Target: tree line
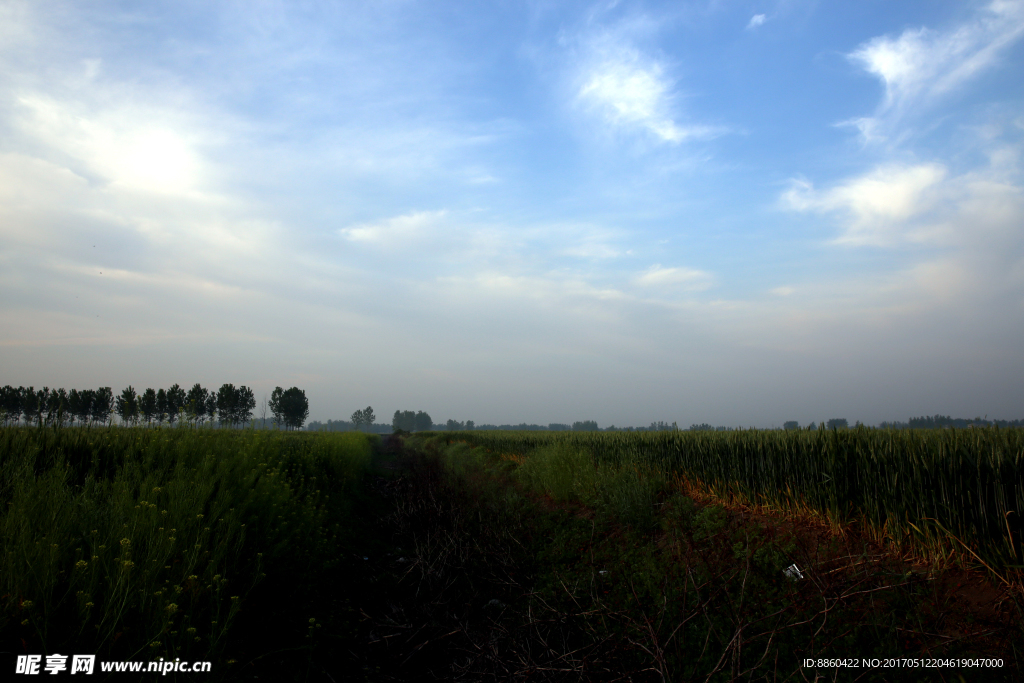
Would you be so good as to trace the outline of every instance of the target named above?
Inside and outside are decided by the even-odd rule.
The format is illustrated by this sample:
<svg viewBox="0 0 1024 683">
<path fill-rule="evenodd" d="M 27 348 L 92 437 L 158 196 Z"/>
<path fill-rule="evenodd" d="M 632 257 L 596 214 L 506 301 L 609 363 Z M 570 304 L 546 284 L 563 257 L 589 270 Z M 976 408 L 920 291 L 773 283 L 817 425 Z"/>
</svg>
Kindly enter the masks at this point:
<svg viewBox="0 0 1024 683">
<path fill-rule="evenodd" d="M 187 391 L 176 383 L 166 390 L 149 388 L 140 394 L 130 385 L 115 396 L 110 387 L 68 391 L 64 389 L 0 386 L 0 415 L 4 424 L 13 424 L 64 425 L 112 424 L 114 415 L 126 426 L 186 423 L 194 425 L 217 422 L 223 426 L 237 426 L 251 422 L 256 403 L 252 389 L 227 383 L 214 392 L 197 383 Z M 303 390 L 293 387 L 287 390 L 276 387 L 266 405 L 272 414 L 276 424 L 291 428 L 300 429 L 308 416 L 308 401 Z"/>
<path fill-rule="evenodd" d="M 409 432 L 418 431 L 430 431 L 433 427 L 433 423 L 429 414 L 423 411 L 414 412 L 409 410 L 405 411 L 396 410 L 393 416 L 392 423 L 392 427 L 395 432 L 400 430 Z"/>
<path fill-rule="evenodd" d="M 937 414 L 933 416 L 912 417 L 906 422 L 895 421 L 891 422 L 881 422 L 880 427 L 884 428 L 907 429 L 935 429 L 948 428 L 963 429 L 969 427 L 980 427 L 997 426 L 1001 428 L 1016 427 L 1024 427 L 1024 420 L 1019 419 L 1009 420 L 990 420 L 986 417 L 964 418 L 954 418 Z"/>
</svg>

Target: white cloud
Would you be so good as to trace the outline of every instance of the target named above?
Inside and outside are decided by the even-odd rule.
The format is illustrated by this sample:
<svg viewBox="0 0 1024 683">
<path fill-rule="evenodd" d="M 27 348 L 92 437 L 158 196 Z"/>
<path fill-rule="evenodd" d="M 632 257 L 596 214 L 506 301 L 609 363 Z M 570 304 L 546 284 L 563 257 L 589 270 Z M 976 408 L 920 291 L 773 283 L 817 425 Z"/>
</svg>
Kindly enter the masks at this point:
<svg viewBox="0 0 1024 683">
<path fill-rule="evenodd" d="M 364 223 L 339 230 L 339 234 L 350 241 L 369 244 L 390 249 L 411 246 L 436 234 L 447 214 L 446 210 L 415 212 L 394 217 L 374 223 Z"/>
<path fill-rule="evenodd" d="M 635 278 L 636 283 L 643 286 L 650 287 L 682 286 L 689 290 L 704 290 L 710 287 L 711 275 L 704 271 L 681 267 L 664 267 L 660 264 L 654 264 Z"/>
<path fill-rule="evenodd" d="M 883 36 L 872 39 L 848 55 L 849 59 L 880 79 L 886 87 L 885 99 L 873 117 L 857 119 L 848 122 L 858 127 L 866 139 L 884 137 L 889 126 L 913 108 L 918 108 L 958 88 L 981 72 L 997 64 L 1002 51 L 1024 34 L 1024 3 L 1020 0 L 995 0 L 972 20 L 945 32 L 924 28 L 906 30 L 897 38 Z"/>
<path fill-rule="evenodd" d="M 689 125 L 678 123 L 674 111 L 674 83 L 666 75 L 663 65 L 640 54 L 637 50 L 621 46 L 598 50 L 598 54 L 585 68 L 577 94 L 578 100 L 596 111 L 612 126 L 644 130 L 663 142 L 677 144 L 691 139 L 712 137 L 722 131 L 718 128 L 702 125 Z"/>
<path fill-rule="evenodd" d="M 946 169 L 940 164 L 923 164 L 915 166 L 884 166 L 825 191 L 818 191 L 807 181 L 794 181 L 790 189 L 781 196 L 784 205 L 794 210 L 824 213 L 838 213 L 844 216 L 843 232 L 836 240 L 841 243 L 863 245 L 888 245 L 904 240 L 924 237 L 919 231 L 915 233 L 913 220 L 933 206 L 937 198 L 936 190 L 946 175 Z"/>
<path fill-rule="evenodd" d="M 748 29 L 753 29 L 764 24 L 767 20 L 766 14 L 757 14 L 752 16 L 746 28 Z"/>
</svg>

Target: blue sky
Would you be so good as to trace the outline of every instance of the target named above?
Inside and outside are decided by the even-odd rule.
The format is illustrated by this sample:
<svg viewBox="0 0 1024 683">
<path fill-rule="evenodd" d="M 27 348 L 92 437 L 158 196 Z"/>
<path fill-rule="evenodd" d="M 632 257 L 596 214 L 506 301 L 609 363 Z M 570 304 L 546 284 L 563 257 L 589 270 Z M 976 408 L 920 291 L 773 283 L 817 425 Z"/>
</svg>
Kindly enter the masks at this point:
<svg viewBox="0 0 1024 683">
<path fill-rule="evenodd" d="M 1024 2 L 494 2 L 66 2 L 5 0 L 0 9 L 0 383 L 78 387 L 248 384 L 260 397 L 278 385 L 306 388 L 313 419 L 340 418 L 369 403 L 385 421 L 395 409 L 427 410 L 437 420 L 643 424 L 658 420 L 767 427 L 837 417 L 869 423 L 923 414 L 1024 418 L 1024 200 L 1020 160 L 1024 143 Z"/>
</svg>

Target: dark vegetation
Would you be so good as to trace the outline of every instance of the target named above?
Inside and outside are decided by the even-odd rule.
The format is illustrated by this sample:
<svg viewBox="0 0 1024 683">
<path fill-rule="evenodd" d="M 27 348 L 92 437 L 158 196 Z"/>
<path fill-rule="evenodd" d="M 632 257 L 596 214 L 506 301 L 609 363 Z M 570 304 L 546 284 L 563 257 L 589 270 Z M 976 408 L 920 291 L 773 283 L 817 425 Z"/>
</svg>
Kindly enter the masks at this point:
<svg viewBox="0 0 1024 683">
<path fill-rule="evenodd" d="M 1020 613 L 1011 591 L 995 589 L 983 575 L 955 569 L 938 571 L 908 562 L 853 531 L 841 534 L 802 518 L 765 515 L 666 489 L 648 511 L 610 495 L 587 505 L 543 493 L 535 486 L 546 477 L 517 475 L 526 463 L 441 436 L 407 441 L 420 455 L 406 457 L 402 474 L 378 483 L 396 507 L 382 527 L 395 535 L 373 573 L 380 593 L 365 596 L 363 666 L 371 680 L 814 680 L 816 673 L 841 680 L 936 680 L 936 671 L 803 670 L 803 658 L 985 656 L 1003 657 L 1004 669 L 984 671 L 986 680 L 1013 680 L 1019 675 Z M 803 578 L 788 579 L 784 570 L 798 564 Z M 946 680 L 954 680 L 958 670 L 945 669 Z M 604 483 L 613 490 L 629 479 Z"/>
<path fill-rule="evenodd" d="M 104 659 L 174 658 L 214 661 L 213 673 L 179 680 L 358 681 L 489 680 L 654 681 L 917 680 L 1017 680 L 1021 662 L 1020 579 L 1005 557 L 1013 544 L 971 534 L 956 540 L 969 548 L 942 560 L 930 553 L 938 536 L 877 535 L 847 506 L 831 506 L 829 495 L 850 494 L 850 484 L 822 485 L 840 463 L 856 475 L 858 458 L 871 453 L 878 471 L 912 478 L 911 465 L 942 473 L 925 455 L 935 449 L 951 459 L 971 454 L 975 468 L 956 470 L 982 492 L 991 461 L 1007 501 L 1019 493 L 1020 434 L 993 430 L 919 435 L 859 429 L 831 432 L 669 432 L 650 434 L 448 432 L 399 437 L 252 430 L 77 428 L 55 426 L 0 429 L 0 648 L 10 653 L 94 652 Z M 1001 657 L 1002 669 L 814 670 L 800 666 L 805 658 L 955 657 Z M 754 478 L 776 483 L 803 454 L 813 454 L 824 463 L 791 483 L 789 498 L 771 498 L 749 484 Z M 781 470 L 774 480 L 758 469 L 770 456 Z M 969 553 L 1005 560 L 990 571 Z M 892 499 L 904 490 L 886 478 Z"/>
<path fill-rule="evenodd" d="M 274 649 L 303 653 L 318 599 L 315 589 L 332 584 L 339 566 L 354 561 L 342 550 L 350 546 L 352 508 L 371 460 L 371 443 L 365 434 L 317 435 L 248 430 L 218 430 L 187 428 L 9 427 L 0 431 L 0 649 L 9 654 L 95 653 L 102 660 L 213 660 L 220 679 L 230 679 L 237 667 L 229 661 L 247 653 L 252 659 Z M 13 671 L 13 661 L 3 661 L 4 671 Z"/>
</svg>

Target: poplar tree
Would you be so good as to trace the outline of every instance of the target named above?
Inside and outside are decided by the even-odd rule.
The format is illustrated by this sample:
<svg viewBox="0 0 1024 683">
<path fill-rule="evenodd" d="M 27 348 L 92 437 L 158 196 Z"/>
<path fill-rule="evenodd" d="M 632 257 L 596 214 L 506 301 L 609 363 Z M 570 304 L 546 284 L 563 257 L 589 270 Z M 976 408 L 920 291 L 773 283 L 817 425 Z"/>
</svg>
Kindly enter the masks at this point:
<svg viewBox="0 0 1024 683">
<path fill-rule="evenodd" d="M 196 425 L 206 416 L 207 392 L 198 382 L 188 392 L 185 401 L 185 408 L 190 420 Z"/>
<path fill-rule="evenodd" d="M 93 415 L 93 405 L 96 399 L 96 390 L 87 389 L 80 392 L 79 406 L 75 414 L 80 422 L 86 424 L 91 424 Z"/>
<path fill-rule="evenodd" d="M 123 424 L 127 425 L 134 424 L 137 420 L 139 410 L 137 392 L 130 384 L 127 388 L 122 391 L 115 404 L 115 409 Z"/>
<path fill-rule="evenodd" d="M 275 426 L 280 426 L 284 420 L 284 411 L 282 403 L 284 390 L 279 386 L 272 391 L 268 405 L 274 418 Z"/>
<path fill-rule="evenodd" d="M 114 406 L 114 396 L 111 387 L 102 387 L 95 391 L 91 407 L 93 420 L 101 423 L 108 423 L 112 418 Z"/>
<path fill-rule="evenodd" d="M 238 388 L 237 411 L 235 416 L 237 424 L 247 424 L 252 418 L 252 414 L 256 406 L 256 403 L 253 390 L 244 385 Z"/>
<path fill-rule="evenodd" d="M 178 384 L 174 384 L 167 390 L 167 406 L 169 423 L 172 425 L 179 419 L 186 404 L 186 393 Z"/>
<path fill-rule="evenodd" d="M 147 388 L 141 397 L 139 403 L 139 411 L 148 424 L 152 424 L 153 419 L 157 413 L 157 392 L 152 388 Z"/>
<path fill-rule="evenodd" d="M 24 387 L 15 388 L 12 386 L 8 385 L 0 389 L 0 408 L 3 412 L 5 423 L 11 423 L 12 422 L 16 424 L 20 422 L 22 411 L 22 398 L 24 391 Z"/>
<path fill-rule="evenodd" d="M 156 416 L 159 424 L 162 424 L 168 415 L 168 407 L 167 392 L 161 388 L 156 393 Z"/>
<path fill-rule="evenodd" d="M 21 409 L 26 423 L 30 425 L 38 409 L 38 398 L 33 386 L 31 386 L 26 389 L 22 389 L 21 396 Z"/>
<path fill-rule="evenodd" d="M 220 387 L 216 395 L 216 408 L 222 425 L 225 424 L 233 425 L 237 420 L 239 407 L 238 403 L 240 398 L 239 391 L 235 388 L 233 384 L 227 383 Z"/>
<path fill-rule="evenodd" d="M 63 425 L 67 417 L 68 412 L 69 398 L 65 389 L 61 388 L 50 391 L 47 403 L 47 422 L 51 424 Z"/>
</svg>

